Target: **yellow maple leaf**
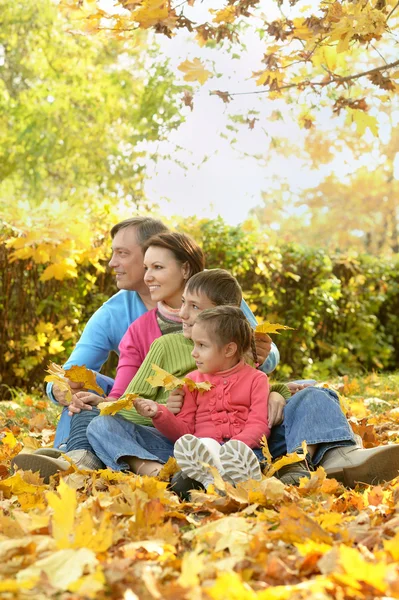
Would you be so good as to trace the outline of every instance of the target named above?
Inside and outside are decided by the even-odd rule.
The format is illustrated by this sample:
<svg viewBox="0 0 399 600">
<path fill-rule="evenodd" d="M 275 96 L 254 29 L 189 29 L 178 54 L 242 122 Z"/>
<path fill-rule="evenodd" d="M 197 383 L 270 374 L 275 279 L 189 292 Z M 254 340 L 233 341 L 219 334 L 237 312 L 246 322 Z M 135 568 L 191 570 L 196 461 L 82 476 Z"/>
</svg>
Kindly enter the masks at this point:
<svg viewBox="0 0 399 600">
<path fill-rule="evenodd" d="M 155 375 L 148 378 L 145 380 L 153 387 L 164 387 L 166 390 L 171 391 L 184 385 L 186 385 L 190 392 L 197 390 L 201 393 L 208 391 L 214 386 L 208 381 L 196 383 L 192 379 L 185 377 L 187 378 L 180 379 L 154 364 L 152 364 L 152 367 L 155 372 Z"/>
<path fill-rule="evenodd" d="M 73 547 L 78 548 L 88 548 L 93 550 L 96 552 L 106 552 L 113 543 L 113 525 L 110 523 L 111 513 L 107 512 L 103 512 L 100 517 L 100 525 L 96 524 L 90 509 L 85 506 L 80 513 L 74 531 L 74 540 Z"/>
<path fill-rule="evenodd" d="M 131 393 L 132 394 L 127 394 L 123 397 L 113 402 L 103 402 L 98 404 L 98 408 L 100 409 L 100 415 L 103 416 L 110 415 L 114 415 L 118 412 L 123 409 L 132 409 L 134 406 L 134 402 L 138 395 Z"/>
<path fill-rule="evenodd" d="M 157 24 L 168 19 L 169 15 L 168 3 L 164 0 L 143 0 L 139 8 L 132 12 L 132 16 L 133 20 L 139 23 L 140 27 L 145 29 Z M 173 21 L 167 25 L 173 25 Z"/>
<path fill-rule="evenodd" d="M 81 366 L 75 365 L 65 371 L 65 376 L 69 379 L 74 382 L 80 382 L 84 384 L 84 390 L 91 390 L 97 393 L 104 398 L 105 394 L 103 390 L 96 382 L 96 377 L 95 373 L 91 370 L 86 368 L 85 365 Z"/>
<path fill-rule="evenodd" d="M 173 390 L 184 385 L 184 381 L 172 375 L 165 370 L 159 367 L 155 364 L 151 364 L 152 368 L 155 373 L 155 375 L 149 377 L 145 380 L 153 387 L 162 387 L 169 391 Z"/>
<path fill-rule="evenodd" d="M 46 372 L 50 374 L 46 376 L 44 380 L 46 382 L 56 383 L 60 390 L 66 393 L 65 400 L 68 404 L 72 399 L 72 394 L 71 389 L 66 379 L 64 369 L 58 365 L 52 362 L 51 361 L 46 371 Z"/>
<path fill-rule="evenodd" d="M 200 394 L 210 390 L 213 386 L 213 384 L 207 381 L 203 382 L 199 382 L 197 383 L 192 380 L 193 379 L 188 378 L 184 378 L 183 380 L 185 385 L 186 385 L 190 392 L 194 391 L 195 389 L 199 391 Z"/>
<path fill-rule="evenodd" d="M 1 436 L 0 440 L 2 444 L 7 446 L 11 449 L 12 449 L 16 446 L 18 442 L 17 440 L 11 431 L 7 431 Z"/>
<path fill-rule="evenodd" d="M 363 136 L 367 128 L 369 128 L 372 134 L 376 137 L 378 137 L 378 123 L 377 118 L 373 116 L 362 110 L 356 109 L 347 108 L 347 117 L 345 123 L 347 124 L 356 123 L 357 133 L 361 136 Z"/>
<path fill-rule="evenodd" d="M 46 497 L 48 504 L 54 511 L 52 518 L 52 533 L 58 548 L 61 549 L 70 548 L 73 544 L 72 536 L 74 529 L 75 516 L 77 505 L 76 491 L 67 485 L 62 478 L 56 492 L 47 492 Z"/>
<path fill-rule="evenodd" d="M 212 77 L 212 73 L 205 69 L 199 58 L 194 58 L 193 61 L 186 60 L 178 66 L 178 69 L 184 73 L 184 80 L 193 82 L 198 81 L 202 85 L 207 81 L 209 77 Z"/>
<path fill-rule="evenodd" d="M 228 6 L 220 10 L 210 9 L 210 12 L 215 15 L 212 22 L 219 23 L 231 23 L 235 21 L 236 15 L 236 8 L 233 6 Z"/>
<path fill-rule="evenodd" d="M 260 333 L 274 333 L 279 334 L 278 330 L 280 329 L 285 330 L 293 330 L 293 328 L 277 323 L 272 324 L 268 322 L 264 322 L 256 326 L 255 333 Z"/>
</svg>

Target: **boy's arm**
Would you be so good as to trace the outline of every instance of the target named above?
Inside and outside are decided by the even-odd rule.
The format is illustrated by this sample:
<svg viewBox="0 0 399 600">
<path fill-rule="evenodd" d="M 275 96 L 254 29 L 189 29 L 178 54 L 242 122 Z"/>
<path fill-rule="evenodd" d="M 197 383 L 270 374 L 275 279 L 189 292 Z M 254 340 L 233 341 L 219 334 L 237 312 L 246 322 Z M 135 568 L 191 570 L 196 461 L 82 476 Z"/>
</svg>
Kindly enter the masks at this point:
<svg viewBox="0 0 399 600">
<path fill-rule="evenodd" d="M 264 373 L 268 374 L 275 370 L 280 360 L 280 355 L 277 347 L 272 341 L 270 351 L 267 357 L 261 365 L 260 364 L 259 370 L 263 371 Z M 257 322 L 251 310 L 248 306 L 244 299 L 241 303 L 241 309 L 245 315 L 251 326 L 254 328 L 257 326 Z"/>
<path fill-rule="evenodd" d="M 191 392 L 184 386 L 184 390 L 185 394 L 183 407 L 179 414 L 177 415 L 172 414 L 165 405 L 158 405 L 158 409 L 157 413 L 153 419 L 154 426 L 164 435 L 173 442 L 183 435 L 190 433 L 193 434 L 195 429 L 195 417 L 197 410 L 196 394 L 199 392 Z"/>
<path fill-rule="evenodd" d="M 251 401 L 247 420 L 243 430 L 232 438 L 242 441 L 250 447 L 255 448 L 260 446 L 260 440 L 264 435 L 269 436 L 270 432 L 268 424 L 268 408 L 269 386 L 268 377 L 261 373 L 258 373 L 259 376 L 253 381 L 250 392 L 250 399 Z"/>
<path fill-rule="evenodd" d="M 158 343 L 160 341 L 156 339 L 151 346 L 144 360 L 126 389 L 124 395 L 130 393 L 134 393 L 141 397 L 153 400 L 156 400 L 159 392 L 159 387 L 154 387 L 145 380 L 154 374 L 152 367 L 153 363 L 162 368 L 163 368 L 164 362 L 164 346 Z"/>
</svg>

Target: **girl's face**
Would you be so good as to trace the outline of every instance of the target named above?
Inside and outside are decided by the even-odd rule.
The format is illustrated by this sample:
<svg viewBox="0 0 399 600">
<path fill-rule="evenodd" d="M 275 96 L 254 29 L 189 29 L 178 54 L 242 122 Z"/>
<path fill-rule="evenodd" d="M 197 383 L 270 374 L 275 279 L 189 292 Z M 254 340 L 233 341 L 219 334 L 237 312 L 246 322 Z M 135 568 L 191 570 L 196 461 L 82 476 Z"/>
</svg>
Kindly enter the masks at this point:
<svg viewBox="0 0 399 600">
<path fill-rule="evenodd" d="M 189 275 L 189 267 L 187 263 L 181 264 L 170 250 L 155 246 L 150 246 L 147 250 L 144 256 L 144 268 L 145 270 L 144 281 L 148 288 L 150 293 L 151 299 L 156 302 L 162 301 L 172 308 L 180 308 L 182 292 Z"/>
<path fill-rule="evenodd" d="M 216 342 L 210 337 L 205 327 L 200 323 L 195 323 L 192 328 L 192 339 L 194 343 L 194 348 L 191 354 L 195 360 L 197 368 L 201 373 L 207 373 L 212 374 L 220 371 L 224 371 L 234 366 L 238 362 L 237 351 L 237 347 L 235 343 L 231 342 L 223 346 L 218 346 Z"/>
<path fill-rule="evenodd" d="M 183 294 L 181 301 L 181 308 L 179 314 L 182 320 L 183 326 L 183 336 L 191 340 L 192 334 L 192 329 L 196 318 L 199 313 L 206 309 L 215 307 L 215 305 L 209 298 L 209 297 L 200 291 L 190 292 L 186 289 Z"/>
</svg>

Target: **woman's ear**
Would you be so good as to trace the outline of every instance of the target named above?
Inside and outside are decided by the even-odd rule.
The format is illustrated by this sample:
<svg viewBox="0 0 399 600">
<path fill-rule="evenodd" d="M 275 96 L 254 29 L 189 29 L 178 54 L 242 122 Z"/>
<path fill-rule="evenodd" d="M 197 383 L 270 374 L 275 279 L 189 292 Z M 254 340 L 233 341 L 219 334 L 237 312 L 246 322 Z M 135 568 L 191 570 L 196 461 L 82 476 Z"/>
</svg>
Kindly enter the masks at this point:
<svg viewBox="0 0 399 600">
<path fill-rule="evenodd" d="M 186 260 L 186 262 L 182 264 L 182 269 L 183 277 L 186 281 L 187 280 L 190 278 L 190 273 L 191 271 L 189 263 Z"/>
<path fill-rule="evenodd" d="M 237 352 L 237 344 L 234 342 L 229 342 L 225 347 L 225 356 L 226 358 L 230 358 L 234 356 Z"/>
</svg>

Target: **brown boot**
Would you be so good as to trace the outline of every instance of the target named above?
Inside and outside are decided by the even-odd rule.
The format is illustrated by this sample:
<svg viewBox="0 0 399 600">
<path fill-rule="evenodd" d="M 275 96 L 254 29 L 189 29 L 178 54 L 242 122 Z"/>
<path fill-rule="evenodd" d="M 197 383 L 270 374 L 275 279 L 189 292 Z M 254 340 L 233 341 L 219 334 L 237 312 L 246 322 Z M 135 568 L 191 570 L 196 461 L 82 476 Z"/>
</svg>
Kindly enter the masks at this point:
<svg viewBox="0 0 399 600">
<path fill-rule="evenodd" d="M 399 475 L 399 444 L 391 444 L 367 449 L 363 449 L 356 446 L 337 447 L 327 451 L 319 464 L 325 469 L 328 477 L 335 478 L 346 486 L 351 488 L 355 487 L 357 482 L 375 485 L 386 481 L 390 481 Z"/>
<path fill-rule="evenodd" d="M 305 477 L 310 478 L 311 476 L 311 471 L 314 470 L 311 462 L 309 457 L 309 461 L 304 459 L 304 460 L 291 464 L 285 466 L 280 469 L 275 473 L 275 477 L 276 477 L 286 485 L 294 485 L 298 486 L 301 478 Z"/>
</svg>

